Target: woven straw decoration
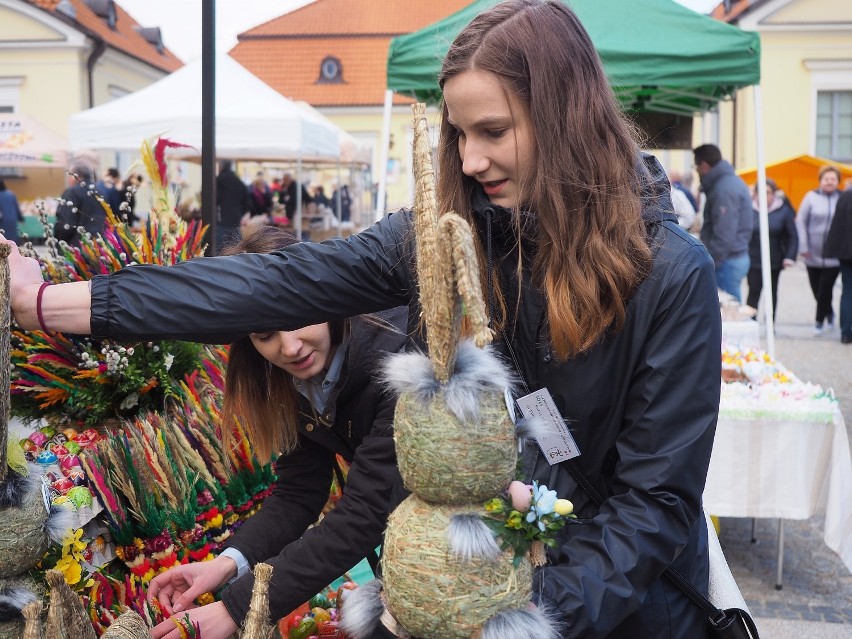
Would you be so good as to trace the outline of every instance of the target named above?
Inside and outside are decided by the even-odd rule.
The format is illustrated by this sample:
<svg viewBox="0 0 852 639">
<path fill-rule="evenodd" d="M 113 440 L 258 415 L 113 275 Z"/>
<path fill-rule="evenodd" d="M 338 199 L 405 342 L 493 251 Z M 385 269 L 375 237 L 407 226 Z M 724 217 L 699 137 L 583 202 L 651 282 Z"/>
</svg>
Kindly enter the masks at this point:
<svg viewBox="0 0 852 639">
<path fill-rule="evenodd" d="M 23 588 L 38 593 L 38 589 L 24 574 L 39 561 L 47 550 L 49 542 L 44 525 L 48 517 L 39 482 L 31 482 L 18 490 L 24 490 L 27 485 L 29 492 L 21 497 L 21 506 L 0 509 L 0 586 Z M 8 260 L 11 250 L 9 244 L 0 244 L 0 318 L 0 485 L 10 480 L 7 454 L 10 399 L 10 276 Z M 25 628 L 22 619 L 8 622 L 0 623 L 0 639 L 20 639 Z"/>
<path fill-rule="evenodd" d="M 273 569 L 268 563 L 258 563 L 254 569 L 254 582 L 250 606 L 241 635 L 241 639 L 267 639 L 273 629 L 270 620 L 268 592 Z"/>
<path fill-rule="evenodd" d="M 435 191 L 435 178 L 431 155 L 431 146 L 425 112 L 425 104 L 413 104 L 414 120 L 414 157 L 415 187 L 414 219 L 417 253 L 417 273 L 423 321 L 426 328 L 429 356 L 433 363 L 437 380 L 445 384 L 452 373 L 460 331 L 462 306 L 456 294 L 457 284 L 466 304 L 470 320 L 475 324 L 474 333 L 479 347 L 491 341 L 473 248 L 472 235 L 468 224 L 460 217 L 451 212 L 439 216 Z"/>
<path fill-rule="evenodd" d="M 461 561 L 449 549 L 448 532 L 453 514 L 481 513 L 484 502 L 505 488 L 515 473 L 517 457 L 514 425 L 508 415 L 502 388 L 487 390 L 487 385 L 465 384 L 467 359 L 456 362 L 464 308 L 476 346 L 482 347 L 492 339 L 481 288 L 473 234 L 467 221 L 451 211 L 438 215 L 425 105 L 414 105 L 414 145 L 416 193 L 414 213 L 419 291 L 432 368 L 440 389 L 429 399 L 414 391 L 402 391 L 397 402 L 394 425 L 399 468 L 407 488 L 413 492 L 389 517 L 382 560 L 384 593 L 389 613 L 411 635 L 426 638 L 468 639 L 478 633 L 486 621 L 502 610 L 527 607 L 531 592 L 531 565 L 524 559 L 516 566 L 509 550 L 494 560 L 484 558 Z M 462 421 L 447 405 L 446 398 L 451 389 L 473 394 L 479 416 Z"/>
<path fill-rule="evenodd" d="M 135 612 L 131 610 L 121 614 L 115 622 L 113 622 L 102 636 L 101 639 L 150 639 L 149 629 L 142 618 Z"/>
<path fill-rule="evenodd" d="M 508 416 L 503 393 L 487 393 L 480 398 L 480 419 L 475 423 L 462 424 L 448 409 L 441 396 L 425 405 L 415 397 L 405 393 L 399 397 L 395 412 L 394 425 L 398 463 L 406 487 L 428 502 L 447 504 L 484 502 L 504 489 L 513 476 L 517 461 L 514 426 Z"/>
<path fill-rule="evenodd" d="M 0 483 L 6 480 L 8 468 L 7 463 L 8 426 L 10 403 L 10 322 L 11 318 L 10 303 L 10 276 L 8 258 L 11 250 L 9 244 L 0 244 L 0 294 L 3 300 L 0 304 Z"/>
<path fill-rule="evenodd" d="M 531 567 L 527 561 L 521 561 L 517 569 L 513 565 L 513 551 L 507 551 L 497 561 L 485 560 L 460 561 L 448 552 L 446 534 L 452 515 L 457 512 L 478 511 L 482 504 L 463 506 L 443 506 L 427 503 L 412 494 L 390 514 L 385 538 L 382 565 L 388 607 L 398 622 L 416 637 L 451 639 L 470 639 L 493 614 L 508 608 L 526 608 L 531 596 Z"/>
<path fill-rule="evenodd" d="M 24 607 L 22 611 L 25 622 L 23 635 L 23 639 L 42 639 L 41 618 L 41 613 L 42 605 L 40 601 L 36 601 L 28 604 Z"/>
<path fill-rule="evenodd" d="M 63 573 L 57 570 L 47 570 L 46 579 L 51 589 L 48 611 L 47 624 L 45 631 L 45 639 L 97 639 L 89 617 L 84 608 L 81 600 L 70 588 L 66 582 Z"/>
</svg>

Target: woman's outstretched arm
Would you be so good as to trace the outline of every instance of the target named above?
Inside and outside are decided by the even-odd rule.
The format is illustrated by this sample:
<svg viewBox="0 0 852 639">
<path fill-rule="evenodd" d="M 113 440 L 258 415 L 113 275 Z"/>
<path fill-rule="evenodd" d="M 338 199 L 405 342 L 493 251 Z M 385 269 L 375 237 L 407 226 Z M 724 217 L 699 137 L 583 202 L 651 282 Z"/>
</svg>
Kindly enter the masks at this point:
<svg viewBox="0 0 852 639">
<path fill-rule="evenodd" d="M 15 319 L 21 327 L 30 330 L 47 329 L 79 334 L 90 334 L 90 323 L 91 299 L 89 282 L 77 282 L 41 287 L 44 283 L 40 265 L 35 259 L 22 256 L 14 242 L 6 240 L 11 250 L 8 260 L 10 268 L 10 290 L 12 309 Z"/>
</svg>

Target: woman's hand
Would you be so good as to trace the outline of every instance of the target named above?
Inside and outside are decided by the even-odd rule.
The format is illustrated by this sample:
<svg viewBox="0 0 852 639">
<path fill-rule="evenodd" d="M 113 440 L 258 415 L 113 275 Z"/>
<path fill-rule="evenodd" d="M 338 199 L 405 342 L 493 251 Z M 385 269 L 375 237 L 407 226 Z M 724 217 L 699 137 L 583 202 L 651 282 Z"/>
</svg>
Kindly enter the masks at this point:
<svg viewBox="0 0 852 639">
<path fill-rule="evenodd" d="M 174 617 L 167 619 L 150 630 L 151 639 L 179 639 L 183 636 L 177 624 L 181 622 L 188 616 L 190 622 L 197 623 L 200 629 L 200 634 L 203 639 L 226 639 L 238 632 L 238 627 L 227 611 L 225 605 L 221 602 L 215 602 L 207 605 L 195 608 L 187 612 L 177 613 Z"/>
<path fill-rule="evenodd" d="M 236 575 L 237 569 L 234 560 L 220 555 L 214 561 L 196 562 L 173 567 L 150 581 L 147 597 L 150 604 L 156 599 L 165 615 L 171 616 L 195 607 L 194 600 L 202 594 L 214 591 L 223 585 L 232 577 Z"/>
<path fill-rule="evenodd" d="M 15 242 L 4 240 L 2 241 L 10 247 L 10 253 L 8 260 L 10 271 L 10 292 L 12 311 L 16 320 L 24 329 L 39 329 L 35 309 L 38 289 L 43 282 L 41 268 L 37 260 L 21 255 Z"/>
<path fill-rule="evenodd" d="M 791 259 L 787 258 L 784 258 L 782 262 L 782 267 L 785 268 L 789 268 L 795 265 L 795 261 Z"/>
</svg>

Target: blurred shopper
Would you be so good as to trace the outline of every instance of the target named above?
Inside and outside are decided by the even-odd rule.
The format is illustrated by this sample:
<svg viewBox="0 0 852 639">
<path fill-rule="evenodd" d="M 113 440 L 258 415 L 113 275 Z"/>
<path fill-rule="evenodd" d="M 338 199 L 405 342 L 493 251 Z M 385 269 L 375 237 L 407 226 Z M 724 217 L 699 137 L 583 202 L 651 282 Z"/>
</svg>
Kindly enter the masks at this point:
<svg viewBox="0 0 852 639">
<path fill-rule="evenodd" d="M 221 251 L 226 245 L 240 241 L 240 225 L 243 215 L 250 211 L 250 206 L 248 188 L 233 171 L 233 165 L 231 160 L 221 160 L 219 173 L 216 180 L 216 195 L 218 211 L 217 237 L 216 239 L 217 251 Z"/>
<path fill-rule="evenodd" d="M 351 211 L 352 197 L 348 185 L 344 184 L 340 189 L 335 190 L 332 197 L 333 207 L 341 222 L 349 222 L 351 219 Z"/>
<path fill-rule="evenodd" d="M 706 143 L 693 150 L 695 166 L 700 178 L 702 188 L 706 195 L 703 224 L 700 237 L 714 261 L 718 288 L 728 293 L 742 302 L 741 288 L 742 282 L 748 272 L 750 263 L 748 250 L 753 228 L 753 216 L 750 191 L 745 183 L 735 173 L 732 165 L 723 159 L 719 147 Z"/>
<path fill-rule="evenodd" d="M 839 196 L 838 188 L 841 176 L 839 170 L 831 166 L 823 166 L 819 172 L 819 188 L 807 193 L 800 206 L 796 221 L 799 240 L 799 249 L 807 268 L 810 286 L 816 301 L 816 310 L 814 332 L 815 337 L 823 334 L 825 324 L 830 330 L 834 324 L 834 314 L 832 302 L 833 287 L 840 270 L 838 260 L 825 255 L 825 245 Z"/>
<path fill-rule="evenodd" d="M 269 185 L 273 201 L 273 209 L 277 211 L 282 205 L 283 200 L 282 193 L 283 188 L 280 177 L 274 177 Z"/>
<path fill-rule="evenodd" d="M 297 190 L 300 186 L 298 182 L 294 180 L 290 173 L 285 173 L 282 179 L 282 203 L 284 204 L 286 216 L 291 220 L 295 220 L 297 201 Z M 303 183 L 301 186 L 301 204 L 303 208 L 309 204 L 313 203 L 313 198 L 308 192 Z"/>
<path fill-rule="evenodd" d="M 852 179 L 846 179 L 846 189 L 838 198 L 834 217 L 829 230 L 825 246 L 825 253 L 827 257 L 838 258 L 840 271 L 842 279 L 842 289 L 840 303 L 840 320 L 841 342 L 845 344 L 852 344 Z"/>
<path fill-rule="evenodd" d="M 136 193 L 143 181 L 142 176 L 136 173 L 130 173 L 121 185 L 119 190 L 121 203 L 119 206 L 119 217 L 122 217 L 131 228 L 138 224 L 139 219 L 135 212 L 137 204 L 136 199 Z"/>
<path fill-rule="evenodd" d="M 120 207 L 123 201 L 122 196 L 122 187 L 120 179 L 120 174 L 116 168 L 108 168 L 104 175 L 103 179 L 96 183 L 96 188 L 98 193 L 107 203 L 114 214 L 119 215 Z"/>
<path fill-rule="evenodd" d="M 70 186 L 62 193 L 57 211 L 57 220 L 54 226 L 54 235 L 57 240 L 63 240 L 71 244 L 79 242 L 79 232 L 80 228 L 93 235 L 98 235 L 103 232 L 106 221 L 106 212 L 95 194 L 91 168 L 84 164 L 77 164 L 70 171 Z"/>
<path fill-rule="evenodd" d="M 7 240 L 18 242 L 18 223 L 23 221 L 23 216 L 20 210 L 18 201 L 14 193 L 7 188 L 4 180 L 0 179 L 0 229 Z"/>
<path fill-rule="evenodd" d="M 249 197 L 251 217 L 263 216 L 267 216 L 272 212 L 273 202 L 272 192 L 266 181 L 262 171 L 258 171 L 249 189 Z"/>
<path fill-rule="evenodd" d="M 794 265 L 798 249 L 798 236 L 795 223 L 795 212 L 788 202 L 777 193 L 777 185 L 772 179 L 766 179 L 766 192 L 768 219 L 770 267 L 773 310 L 773 320 L 776 316 L 778 283 L 781 270 Z M 747 277 L 748 289 L 747 304 L 754 308 L 758 307 L 763 284 L 758 199 L 756 190 L 753 202 L 754 215 L 752 236 L 749 248 L 750 266 Z"/>
<path fill-rule="evenodd" d="M 675 170 L 670 170 L 668 174 L 672 187 L 684 195 L 685 198 L 689 201 L 694 213 L 698 213 L 698 203 L 695 197 L 689 188 L 685 185 L 682 173 Z"/>
<path fill-rule="evenodd" d="M 680 190 L 672 186 L 670 194 L 672 202 L 673 210 L 678 219 L 678 225 L 688 232 L 692 226 L 696 216 L 696 212 L 686 195 Z"/>
<path fill-rule="evenodd" d="M 314 192 L 313 199 L 318 207 L 326 207 L 331 208 L 331 201 L 325 193 L 323 185 L 318 185 L 314 188 Z"/>
</svg>

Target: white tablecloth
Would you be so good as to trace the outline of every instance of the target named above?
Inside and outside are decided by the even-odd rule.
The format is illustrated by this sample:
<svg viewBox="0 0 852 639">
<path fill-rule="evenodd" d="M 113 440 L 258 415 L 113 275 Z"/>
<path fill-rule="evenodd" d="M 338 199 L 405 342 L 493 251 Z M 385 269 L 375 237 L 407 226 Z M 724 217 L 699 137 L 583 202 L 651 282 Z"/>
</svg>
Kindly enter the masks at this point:
<svg viewBox="0 0 852 639">
<path fill-rule="evenodd" d="M 839 409 L 832 424 L 761 419 L 745 420 L 719 419 L 704 495 L 705 509 L 711 514 L 719 516 L 797 519 L 806 519 L 820 512 L 826 513 L 824 536 L 825 543 L 840 556 L 847 568 L 852 572 L 852 462 L 844 420 Z"/>
</svg>

